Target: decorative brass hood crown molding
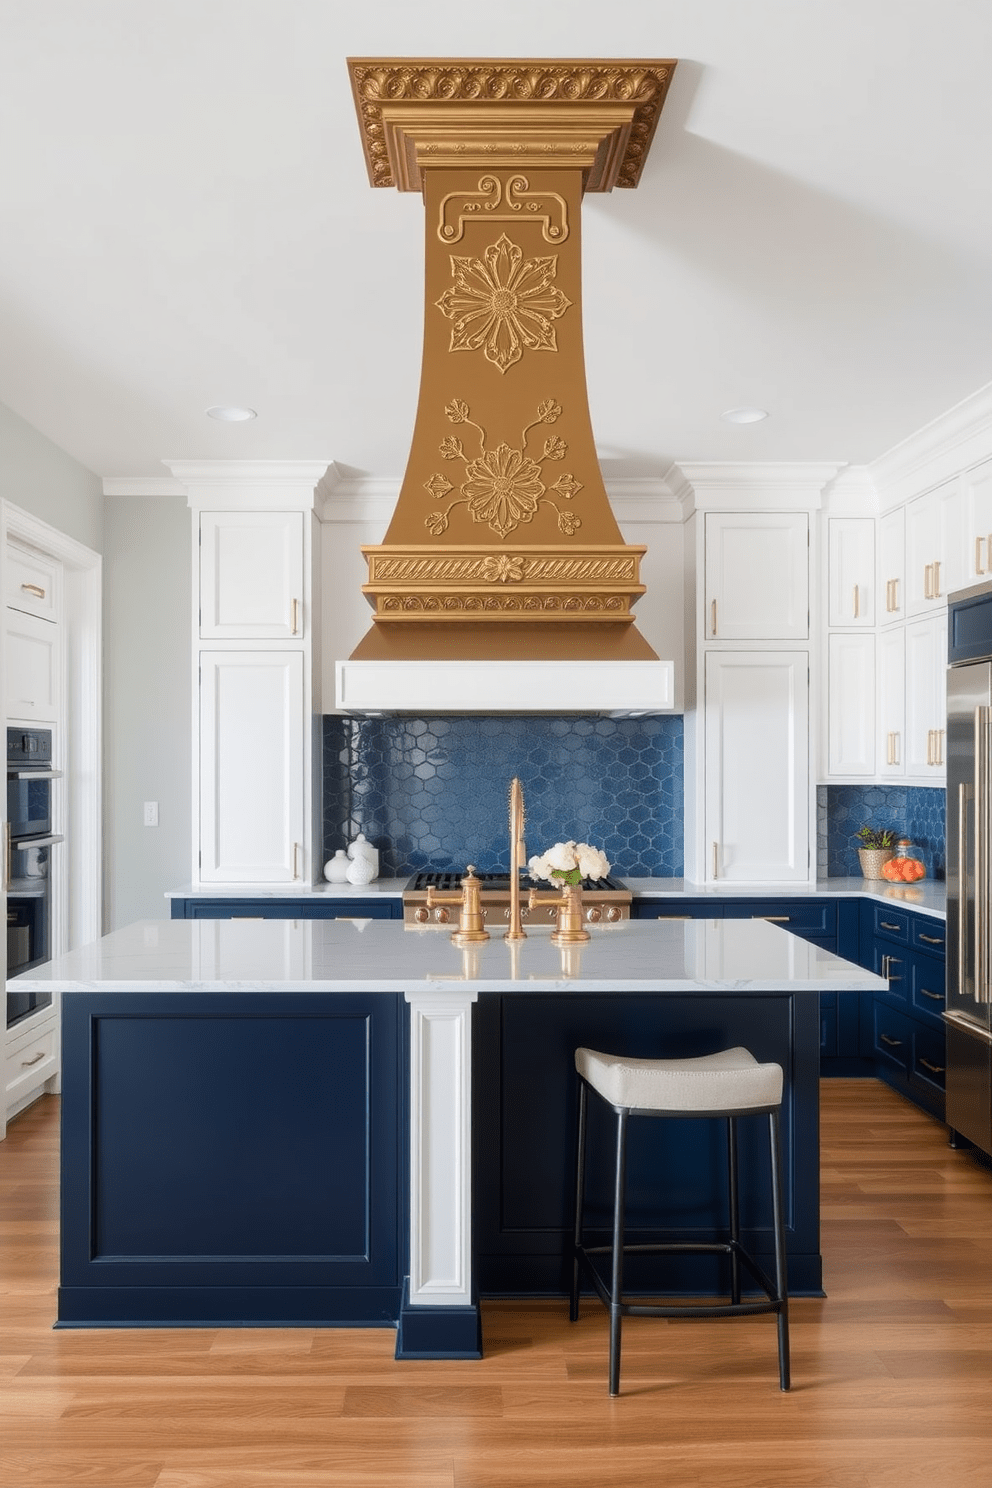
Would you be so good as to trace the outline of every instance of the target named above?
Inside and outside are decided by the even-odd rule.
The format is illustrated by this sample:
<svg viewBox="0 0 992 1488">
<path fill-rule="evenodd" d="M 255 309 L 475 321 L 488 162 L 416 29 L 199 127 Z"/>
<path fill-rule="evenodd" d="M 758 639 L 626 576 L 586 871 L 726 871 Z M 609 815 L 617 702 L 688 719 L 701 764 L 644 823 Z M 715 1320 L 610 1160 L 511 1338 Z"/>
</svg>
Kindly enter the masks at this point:
<svg viewBox="0 0 992 1488">
<path fill-rule="evenodd" d="M 362 548 L 369 568 L 363 592 L 375 611 L 373 628 L 353 654 L 352 661 L 494 658 L 657 662 L 656 654 L 634 627 L 631 607 L 644 591 L 638 572 L 645 548 L 624 544 L 603 483 L 588 413 L 581 317 L 580 214 L 584 192 L 636 186 L 675 65 L 672 61 L 352 60 L 349 64 L 372 184 L 423 192 L 426 226 L 424 343 L 419 406 L 404 480 L 382 544 Z"/>
<path fill-rule="evenodd" d="M 476 167 L 521 165 L 524 157 L 538 151 L 544 164 L 578 164 L 584 172 L 584 190 L 609 191 L 615 186 L 636 188 L 676 64 L 675 60 L 477 59 L 387 59 L 351 58 L 348 62 L 371 185 L 411 191 L 422 190 L 422 166 L 446 163 Z"/>
</svg>

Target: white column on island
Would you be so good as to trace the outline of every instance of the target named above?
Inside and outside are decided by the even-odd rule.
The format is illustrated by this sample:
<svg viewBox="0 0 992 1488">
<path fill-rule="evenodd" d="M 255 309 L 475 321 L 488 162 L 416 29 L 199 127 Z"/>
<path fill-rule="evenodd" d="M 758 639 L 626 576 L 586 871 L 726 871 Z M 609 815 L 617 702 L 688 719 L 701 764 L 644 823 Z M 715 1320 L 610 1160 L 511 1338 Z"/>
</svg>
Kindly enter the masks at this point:
<svg viewBox="0 0 992 1488">
<path fill-rule="evenodd" d="M 469 1306 L 472 1301 L 471 1203 L 471 1008 L 478 992 L 434 989 L 405 993 L 411 1008 L 410 1051 L 410 1218 L 409 1301 L 411 1305 Z"/>
</svg>

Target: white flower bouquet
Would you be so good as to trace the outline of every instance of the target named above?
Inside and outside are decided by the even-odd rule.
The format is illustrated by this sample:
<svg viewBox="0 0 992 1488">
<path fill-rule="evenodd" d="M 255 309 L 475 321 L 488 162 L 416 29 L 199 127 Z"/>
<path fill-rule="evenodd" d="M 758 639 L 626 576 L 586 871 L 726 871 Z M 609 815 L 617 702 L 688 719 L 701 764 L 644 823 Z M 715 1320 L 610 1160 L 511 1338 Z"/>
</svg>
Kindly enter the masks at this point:
<svg viewBox="0 0 992 1488">
<path fill-rule="evenodd" d="M 606 877 L 610 870 L 610 863 L 602 851 L 586 843 L 569 842 L 557 843 L 541 855 L 532 857 L 527 864 L 532 877 L 550 882 L 577 885 L 585 878 L 598 879 Z"/>
</svg>

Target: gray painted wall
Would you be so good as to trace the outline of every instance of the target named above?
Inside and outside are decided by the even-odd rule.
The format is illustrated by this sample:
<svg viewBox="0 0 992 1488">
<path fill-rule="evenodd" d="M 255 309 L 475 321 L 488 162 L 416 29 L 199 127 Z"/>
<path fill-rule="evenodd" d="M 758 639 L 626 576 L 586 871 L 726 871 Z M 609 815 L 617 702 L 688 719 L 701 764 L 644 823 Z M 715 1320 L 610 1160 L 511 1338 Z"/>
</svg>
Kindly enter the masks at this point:
<svg viewBox="0 0 992 1488">
<path fill-rule="evenodd" d="M 24 509 L 97 552 L 102 552 L 103 500 L 101 479 L 79 463 L 4 405 L 0 403 L 0 496 Z"/>
<path fill-rule="evenodd" d="M 190 514 L 184 497 L 109 497 L 104 497 L 104 638 L 105 808 L 104 921 L 108 931 L 141 918 L 166 918 L 170 910 L 163 893 L 190 880 L 191 760 L 190 616 L 191 612 Z M 143 802 L 159 802 L 159 827 L 143 826 Z"/>
</svg>

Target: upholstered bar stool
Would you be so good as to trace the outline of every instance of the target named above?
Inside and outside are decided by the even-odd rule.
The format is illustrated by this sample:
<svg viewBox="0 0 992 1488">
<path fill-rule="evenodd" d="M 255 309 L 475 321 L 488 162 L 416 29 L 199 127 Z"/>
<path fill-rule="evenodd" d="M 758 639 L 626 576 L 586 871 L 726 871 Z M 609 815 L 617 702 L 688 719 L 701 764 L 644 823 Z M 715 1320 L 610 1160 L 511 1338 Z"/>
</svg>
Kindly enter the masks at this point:
<svg viewBox="0 0 992 1488">
<path fill-rule="evenodd" d="M 579 1101 L 574 1244 L 570 1318 L 578 1319 L 580 1271 L 587 1274 L 610 1315 L 609 1395 L 619 1395 L 621 1321 L 624 1316 L 703 1318 L 777 1313 L 780 1387 L 786 1391 L 790 1384 L 787 1281 L 778 1121 L 784 1076 L 779 1064 L 759 1064 L 744 1047 L 690 1059 L 643 1059 L 615 1056 L 580 1047 L 574 1057 L 579 1077 Z M 728 1238 L 696 1243 L 624 1245 L 627 1122 L 636 1117 L 725 1119 L 728 1135 L 729 1234 Z M 626 1299 L 623 1294 L 624 1254 L 724 1254 L 730 1262 L 730 1303 L 670 1305 L 650 1304 Z M 775 1259 L 774 1284 L 740 1242 L 737 1136 L 737 1118 L 764 1114 L 768 1116 Z M 588 1093 L 591 1087 L 615 1111 L 617 1119 L 612 1246 L 587 1246 L 582 1242 Z M 765 1293 L 765 1299 L 741 1300 L 742 1264 Z M 610 1286 L 606 1285 L 591 1257 L 610 1255 Z"/>
</svg>

